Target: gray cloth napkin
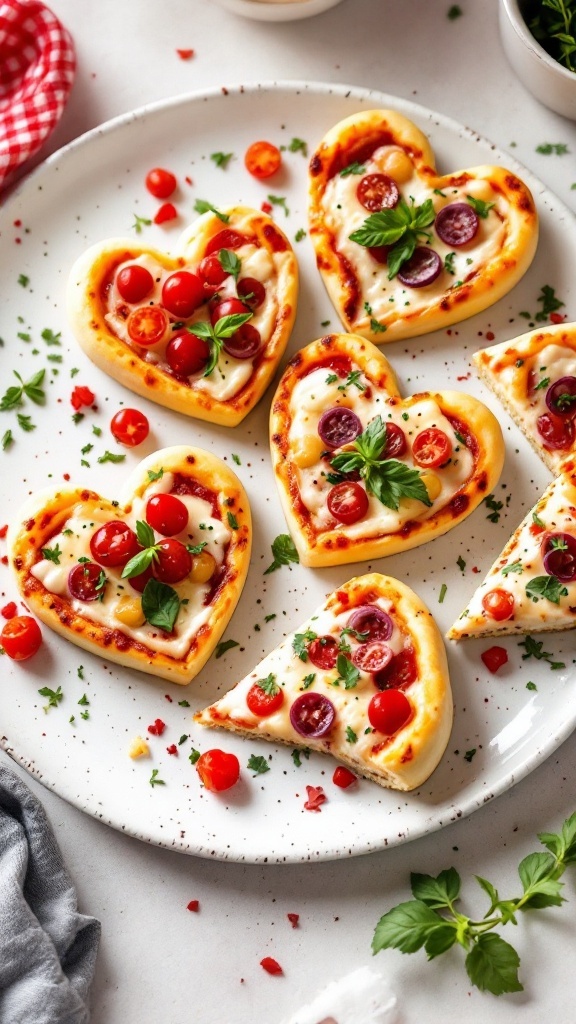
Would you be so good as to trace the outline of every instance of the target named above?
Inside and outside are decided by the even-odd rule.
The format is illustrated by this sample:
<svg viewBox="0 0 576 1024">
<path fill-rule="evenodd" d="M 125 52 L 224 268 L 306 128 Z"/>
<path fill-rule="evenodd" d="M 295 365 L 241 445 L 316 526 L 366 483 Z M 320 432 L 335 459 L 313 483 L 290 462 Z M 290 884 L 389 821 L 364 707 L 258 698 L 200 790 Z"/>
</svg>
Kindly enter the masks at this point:
<svg viewBox="0 0 576 1024">
<path fill-rule="evenodd" d="M 89 1021 L 88 994 L 94 971 L 100 936 L 100 923 L 93 918 L 78 914 L 76 894 L 43 807 L 15 773 L 0 763 L 0 1024 L 85 1024 Z"/>
</svg>

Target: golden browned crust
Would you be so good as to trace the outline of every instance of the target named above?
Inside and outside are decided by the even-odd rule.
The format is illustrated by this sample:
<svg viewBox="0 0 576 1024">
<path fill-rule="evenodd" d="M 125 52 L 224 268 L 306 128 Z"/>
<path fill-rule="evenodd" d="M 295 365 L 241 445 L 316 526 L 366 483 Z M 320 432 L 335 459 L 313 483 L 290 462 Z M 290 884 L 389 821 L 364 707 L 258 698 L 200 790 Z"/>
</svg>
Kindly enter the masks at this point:
<svg viewBox="0 0 576 1024">
<path fill-rule="evenodd" d="M 529 602 L 525 608 L 504 621 L 496 621 L 487 616 L 481 605 L 481 596 L 488 590 L 499 586 L 505 589 L 509 585 L 502 576 L 503 567 L 518 560 L 534 573 L 531 563 L 530 545 L 527 539 L 536 521 L 543 524 L 542 537 L 545 530 L 555 531 L 559 528 L 554 515 L 550 510 L 552 501 L 557 508 L 557 498 L 568 513 L 576 536 L 576 458 L 570 455 L 560 466 L 559 474 L 546 490 L 515 531 L 471 598 L 469 604 L 446 634 L 446 638 L 454 640 L 512 635 L 522 635 L 528 633 L 558 631 L 576 628 L 576 583 L 565 584 L 569 595 L 558 610 L 547 601 Z M 537 550 L 539 545 L 538 535 L 532 546 Z"/>
<path fill-rule="evenodd" d="M 500 475 L 504 459 L 504 445 L 498 421 L 484 405 L 469 395 L 454 391 L 422 393 L 401 400 L 393 371 L 385 357 L 368 341 L 354 335 L 332 334 L 317 340 L 300 351 L 289 363 L 281 379 L 272 403 L 270 421 L 271 452 L 274 471 L 286 520 L 303 564 L 309 566 L 326 566 L 376 558 L 413 548 L 445 533 L 469 515 L 494 487 Z M 347 357 L 362 373 L 372 387 L 387 392 L 393 401 L 406 409 L 425 396 L 435 400 L 443 413 L 463 423 L 476 440 L 472 475 L 437 512 L 425 519 L 411 518 L 397 531 L 368 538 L 352 537 L 345 526 L 319 532 L 301 498 L 289 438 L 293 412 L 291 402 L 294 386 L 314 368 L 338 357 Z"/>
<path fill-rule="evenodd" d="M 327 132 L 310 160 L 310 187 L 309 214 L 310 236 L 316 251 L 317 263 L 329 295 L 346 330 L 359 334 L 379 345 L 441 329 L 474 315 L 499 300 L 522 278 L 533 258 L 538 240 L 538 218 L 532 196 L 526 185 L 512 172 L 502 167 L 486 165 L 439 176 L 435 169 L 434 156 L 427 139 L 415 125 L 397 112 L 386 110 L 371 110 L 357 113 L 338 123 Z M 378 317 L 381 327 L 375 331 L 371 328 L 371 317 L 363 305 L 367 297 L 363 287 L 380 277 L 384 283 L 387 279 L 387 267 L 373 262 L 371 281 L 362 281 L 362 271 L 339 249 L 335 235 L 335 224 L 346 228 L 345 215 L 331 208 L 327 218 L 323 203 L 325 190 L 332 178 L 348 165 L 368 160 L 376 149 L 386 145 L 398 146 L 410 161 L 416 176 L 437 206 L 436 189 L 448 195 L 455 189 L 465 190 L 479 181 L 484 191 L 483 199 L 494 203 L 503 231 L 501 242 L 495 252 L 489 253 L 477 269 L 457 284 L 452 277 L 444 289 L 420 289 L 410 306 L 389 304 L 385 314 Z M 419 186 L 420 202 L 426 197 Z"/>
<path fill-rule="evenodd" d="M 241 594 L 248 570 L 251 547 L 251 516 L 247 495 L 235 474 L 216 457 L 199 449 L 183 446 L 176 446 L 155 452 L 140 463 L 125 484 L 118 504 L 114 504 L 88 489 L 65 488 L 38 493 L 26 503 L 8 532 L 9 560 L 20 592 L 28 607 L 48 626 L 66 639 L 91 652 L 129 668 L 135 668 L 185 686 L 201 669 L 210 656 L 230 619 Z M 224 522 L 229 511 L 236 517 L 239 529 L 233 530 L 225 558 L 225 570 L 208 618 L 195 635 L 185 657 L 171 657 L 134 638 L 118 623 L 114 629 L 91 620 L 73 608 L 70 596 L 51 593 L 30 570 L 42 558 L 41 551 L 63 527 L 73 514 L 88 514 L 98 509 L 97 521 L 117 519 L 129 511 L 134 498 L 140 496 L 150 484 L 149 472 L 157 473 L 160 469 L 192 478 L 218 494 L 219 508 Z"/>
<path fill-rule="evenodd" d="M 335 615 L 373 601 L 379 597 L 391 602 L 394 618 L 414 649 L 419 677 L 404 690 L 413 706 L 413 715 L 409 722 L 390 738 L 373 733 L 360 754 L 355 751 L 355 744 L 349 742 L 346 732 L 346 709 L 358 714 L 359 701 L 366 707 L 377 689 L 369 679 L 348 692 L 315 680 L 314 689 L 325 693 L 336 705 L 336 725 L 325 738 L 304 740 L 290 725 L 289 710 L 291 703 L 301 692 L 301 681 L 310 668 L 296 657 L 292 648 L 293 634 L 229 692 L 209 707 L 197 713 L 194 719 L 201 724 L 237 732 L 245 736 L 287 743 L 296 747 L 306 746 L 332 755 L 355 771 L 385 787 L 406 791 L 415 789 L 429 777 L 441 759 L 449 739 L 453 715 L 452 697 L 445 651 L 441 636 L 429 610 L 411 589 L 401 582 L 376 572 L 349 580 L 330 595 L 315 615 L 326 609 Z M 255 680 L 267 676 L 272 664 L 284 688 L 285 696 L 282 712 L 269 719 L 252 715 L 245 703 L 245 696 Z M 310 627 L 314 628 L 315 620 L 311 618 L 295 632 L 303 632 Z M 292 679 L 291 668 L 296 663 L 296 675 Z"/>
<path fill-rule="evenodd" d="M 93 246 L 80 256 L 71 270 L 68 288 L 68 314 L 72 328 L 81 347 L 97 366 L 134 392 L 184 414 L 225 426 L 236 426 L 259 401 L 271 380 L 288 341 L 296 314 L 298 283 L 298 268 L 290 243 L 278 226 L 265 213 L 238 206 L 223 211 L 230 219 L 225 225 L 213 212 L 204 214 L 182 234 L 173 256 L 129 239 L 112 238 Z M 272 255 L 276 253 L 278 307 L 271 335 L 261 353 L 256 357 L 253 374 L 237 394 L 226 400 L 220 400 L 192 384 L 186 384 L 141 357 L 136 350 L 112 332 L 105 319 L 105 291 L 115 267 L 126 260 L 148 253 L 168 271 L 197 266 L 204 254 L 208 241 L 225 227 L 237 231 L 241 228 Z"/>
<path fill-rule="evenodd" d="M 475 352 L 472 359 L 480 377 L 497 397 L 513 420 L 520 428 L 535 451 L 552 472 L 556 473 L 570 452 L 545 448 L 534 426 L 527 422 L 525 414 L 529 409 L 529 376 L 533 368 L 539 370 L 538 356 L 549 345 L 561 346 L 576 356 L 576 323 L 566 324 L 562 323 L 530 331 L 509 341 Z M 572 447 L 572 453 L 576 452 L 576 439 Z"/>
</svg>

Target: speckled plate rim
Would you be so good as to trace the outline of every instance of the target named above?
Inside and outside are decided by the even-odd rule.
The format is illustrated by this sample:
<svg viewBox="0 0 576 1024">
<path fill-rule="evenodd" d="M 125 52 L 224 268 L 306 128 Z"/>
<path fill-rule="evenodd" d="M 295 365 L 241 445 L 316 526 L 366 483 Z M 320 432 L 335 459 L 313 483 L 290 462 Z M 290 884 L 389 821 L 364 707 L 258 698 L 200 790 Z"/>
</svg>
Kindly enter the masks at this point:
<svg viewBox="0 0 576 1024">
<path fill-rule="evenodd" d="M 85 812 L 123 832 L 151 844 L 195 855 L 256 863 L 295 863 L 311 860 L 329 860 L 344 856 L 361 855 L 411 840 L 455 822 L 509 789 L 536 768 L 558 748 L 576 727 L 576 688 L 572 687 L 574 673 L 570 672 L 569 700 L 561 724 L 553 728 L 536 747 L 529 744 L 524 754 L 517 757 L 513 767 L 506 768 L 508 758 L 503 758 L 501 771 L 489 783 L 481 779 L 464 789 L 457 800 L 448 800 L 436 806 L 427 814 L 423 810 L 415 828 L 405 828 L 400 818 L 397 831 L 375 828 L 372 836 L 359 842 L 325 843 L 315 834 L 304 848 L 279 854 L 270 849 L 253 849 L 245 853 L 232 850 L 217 836 L 212 843 L 182 842 L 175 836 L 168 842 L 164 831 L 148 822 L 144 829 L 128 825 L 118 815 L 109 815 L 100 801 L 88 805 L 60 780 L 50 779 L 24 751 L 3 732 L 0 736 L 0 746 L 18 763 L 47 787 Z M 395 108 L 424 125 L 434 125 L 469 142 L 481 144 L 484 157 L 487 150 L 492 153 L 494 162 L 503 162 L 522 176 L 539 200 L 564 217 L 571 217 L 570 211 L 530 172 L 479 134 L 442 115 L 402 98 L 358 87 L 311 82 L 284 81 L 231 86 L 182 95 L 134 110 L 92 129 L 51 156 L 21 183 L 3 205 L 9 216 L 11 208 L 25 199 L 30 189 L 41 188 L 44 179 L 51 169 L 79 150 L 88 150 L 104 136 L 119 134 L 135 120 L 199 102 L 206 103 L 223 94 L 242 97 L 248 102 L 253 94 L 272 92 L 289 96 L 308 92 L 319 98 L 332 95 L 364 105 Z M 350 567 L 350 576 L 359 570 Z M 300 623 L 296 621 L 290 623 L 291 629 Z"/>
</svg>

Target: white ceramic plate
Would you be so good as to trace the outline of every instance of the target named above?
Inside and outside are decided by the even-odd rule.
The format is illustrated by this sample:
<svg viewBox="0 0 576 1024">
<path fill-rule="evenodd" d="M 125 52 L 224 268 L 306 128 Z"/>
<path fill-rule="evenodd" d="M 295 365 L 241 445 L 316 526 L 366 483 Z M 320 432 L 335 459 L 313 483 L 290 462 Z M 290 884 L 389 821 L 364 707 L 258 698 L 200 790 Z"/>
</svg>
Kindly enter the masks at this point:
<svg viewBox="0 0 576 1024">
<path fill-rule="evenodd" d="M 90 485 L 113 499 L 128 470 L 153 449 L 185 441 L 202 446 L 231 461 L 232 452 L 240 455 L 239 473 L 250 495 L 255 523 L 254 555 L 244 595 L 225 635 L 241 645 L 212 660 L 186 690 L 106 663 L 45 630 L 42 653 L 26 663 L 2 662 L 0 738 L 5 750 L 47 786 L 83 810 L 139 839 L 189 853 L 241 861 L 301 861 L 359 854 L 408 840 L 454 821 L 504 791 L 536 767 L 570 734 L 576 722 L 576 677 L 573 634 L 548 635 L 543 648 L 568 667 L 553 672 L 545 661 L 523 661 L 517 638 L 505 640 L 510 662 L 496 677 L 488 674 L 479 656 L 490 643 L 473 641 L 450 646 L 449 656 L 456 711 L 453 735 L 441 766 L 420 791 L 400 795 L 365 781 L 345 792 L 332 785 L 333 762 L 316 754 L 296 768 L 289 751 L 192 726 L 191 714 L 248 672 L 265 653 L 312 613 L 328 591 L 367 567 L 362 565 L 324 570 L 285 567 L 266 577 L 271 542 L 285 527 L 272 477 L 267 444 L 267 420 L 272 388 L 242 426 L 233 431 L 189 420 L 128 393 L 89 362 L 75 344 L 65 318 L 64 294 L 68 268 L 83 248 L 107 235 L 132 234 L 135 215 L 151 218 L 158 205 L 144 189 L 144 175 L 154 165 L 170 167 L 182 182 L 176 200 L 183 219 L 171 227 L 145 227 L 140 238 L 168 248 L 189 218 L 196 197 L 221 205 L 237 202 L 258 206 L 269 194 L 285 197 L 289 216 L 277 205 L 277 218 L 292 239 L 306 224 L 306 158 L 287 149 L 282 172 L 266 184 L 250 178 L 241 159 L 249 143 L 261 137 L 288 146 L 293 137 L 306 140 L 310 152 L 326 129 L 354 111 L 381 106 L 398 108 L 430 135 L 442 172 L 488 162 L 513 163 L 487 142 L 442 117 L 398 98 L 337 86 L 291 83 L 229 90 L 180 98 L 125 116 L 91 132 L 52 157 L 28 179 L 0 212 L 0 259 L 3 267 L 2 338 L 2 391 L 11 383 L 14 369 L 26 379 L 43 366 L 49 370 L 46 408 L 27 407 L 38 429 L 24 434 L 13 412 L 1 412 L 0 428 L 13 430 L 15 443 L 1 455 L 1 521 L 9 520 L 29 492 L 69 475 L 74 484 Z M 527 329 L 521 310 L 537 311 L 541 286 L 553 285 L 571 319 L 576 319 L 576 241 L 569 212 L 528 173 L 522 172 L 534 192 L 543 225 L 537 259 L 521 284 L 495 307 L 451 330 L 385 347 L 406 391 L 457 385 L 483 398 L 498 414 L 506 435 L 507 462 L 495 497 L 504 503 L 499 523 L 489 522 L 485 505 L 442 540 L 375 563 L 375 567 L 410 584 L 430 606 L 442 631 L 449 627 L 482 576 L 506 540 L 550 478 L 548 472 L 469 368 L 469 355 L 493 333 L 498 342 Z M 299 310 L 289 355 L 338 323 L 317 273 L 308 238 L 294 244 L 303 271 Z M 241 784 L 220 797 L 203 791 L 188 757 L 192 743 L 201 751 L 218 745 L 237 753 L 243 767 Z M 119 450 L 109 432 L 109 420 L 122 402 L 143 409 L 153 426 L 151 438 L 120 465 L 96 462 L 105 449 Z M 131 761 L 129 742 L 158 717 L 167 722 L 163 737 L 151 737 L 152 760 Z M 74 384 L 88 384 L 96 394 L 99 409 L 74 426 L 70 396 Z M 322 785 L 329 799 L 317 814 L 304 811 L 305 784 Z M 271 755 L 269 773 L 256 777 L 245 767 L 250 753 Z M 62 703 L 44 714 L 40 687 L 62 686 Z M 8 568 L 0 565 L 2 601 L 17 597 Z M 46 328 L 62 333 L 62 347 L 46 345 L 40 334 Z M 209 154 L 221 151 L 235 154 L 225 170 L 216 167 Z M 154 767 L 165 786 L 148 785 Z M 173 757 L 165 748 L 187 735 Z M 76 702 L 85 694 L 91 703 L 85 708 Z M 444 602 L 438 603 L 442 585 L 448 585 Z"/>
<path fill-rule="evenodd" d="M 333 7 L 338 5 L 343 0 L 290 0 L 290 2 L 278 2 L 278 0 L 213 0 L 230 13 L 261 21 L 284 22 L 304 19 L 324 13 Z"/>
</svg>

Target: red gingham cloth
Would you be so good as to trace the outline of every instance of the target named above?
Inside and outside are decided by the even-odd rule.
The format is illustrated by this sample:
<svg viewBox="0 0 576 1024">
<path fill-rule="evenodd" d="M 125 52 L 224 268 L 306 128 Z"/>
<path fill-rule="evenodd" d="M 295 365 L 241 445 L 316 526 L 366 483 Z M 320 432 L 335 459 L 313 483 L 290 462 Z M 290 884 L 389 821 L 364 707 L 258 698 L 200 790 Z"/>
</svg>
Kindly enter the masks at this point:
<svg viewBox="0 0 576 1024">
<path fill-rule="evenodd" d="M 56 125 L 62 113 L 74 79 L 76 61 L 74 47 L 70 35 L 50 10 L 37 0 L 0 0 L 0 189 L 15 169 L 37 151 Z"/>
</svg>

